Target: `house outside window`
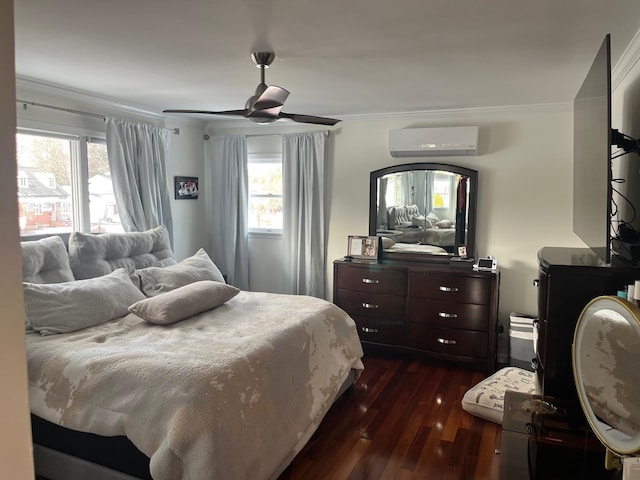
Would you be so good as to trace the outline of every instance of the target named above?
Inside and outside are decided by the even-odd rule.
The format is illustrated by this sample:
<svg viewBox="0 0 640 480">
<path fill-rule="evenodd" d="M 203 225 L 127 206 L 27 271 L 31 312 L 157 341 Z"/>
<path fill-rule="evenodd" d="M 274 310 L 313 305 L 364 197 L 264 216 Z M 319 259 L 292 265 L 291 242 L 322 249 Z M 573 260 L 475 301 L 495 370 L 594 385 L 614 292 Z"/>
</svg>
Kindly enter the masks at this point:
<svg viewBox="0 0 640 480">
<path fill-rule="evenodd" d="M 281 234 L 283 227 L 283 170 L 281 154 L 248 154 L 248 184 L 249 188 L 248 209 L 248 222 L 249 232 L 256 232 Z"/>
<path fill-rule="evenodd" d="M 99 232 L 124 232 L 118 216 L 110 176 L 105 140 L 83 136 L 20 130 L 16 136 L 17 151 L 19 219 L 21 235 L 62 233 L 74 231 Z"/>
</svg>

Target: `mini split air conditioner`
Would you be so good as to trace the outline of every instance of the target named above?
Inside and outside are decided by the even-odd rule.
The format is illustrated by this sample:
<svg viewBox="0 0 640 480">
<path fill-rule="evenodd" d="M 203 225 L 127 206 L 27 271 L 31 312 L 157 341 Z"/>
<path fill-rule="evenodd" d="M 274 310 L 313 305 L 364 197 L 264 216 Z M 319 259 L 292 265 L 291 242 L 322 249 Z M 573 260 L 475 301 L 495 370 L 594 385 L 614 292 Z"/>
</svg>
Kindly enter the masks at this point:
<svg viewBox="0 0 640 480">
<path fill-rule="evenodd" d="M 389 130 L 389 150 L 392 157 L 452 156 L 473 156 L 478 155 L 478 148 L 479 126 L 467 126 L 463 127 L 419 128 Z"/>
</svg>

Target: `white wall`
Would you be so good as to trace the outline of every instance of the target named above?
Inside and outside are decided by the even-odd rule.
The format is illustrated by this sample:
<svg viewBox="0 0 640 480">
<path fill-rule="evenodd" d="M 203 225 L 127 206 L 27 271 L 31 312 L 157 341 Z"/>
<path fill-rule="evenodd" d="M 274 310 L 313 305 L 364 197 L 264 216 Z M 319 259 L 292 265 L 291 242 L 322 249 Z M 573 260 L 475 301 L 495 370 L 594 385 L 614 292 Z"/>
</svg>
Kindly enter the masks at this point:
<svg viewBox="0 0 640 480">
<path fill-rule="evenodd" d="M 0 303 L 2 307 L 2 326 L 0 336 L 0 383 L 2 390 L 0 407 L 0 478 L 24 480 L 34 478 L 28 399 L 25 338 L 23 318 L 22 274 L 19 238 L 15 152 L 15 93 L 13 7 L 13 2 L 0 2 L 0 63 L 3 67 L 0 71 L 0 160 L 0 225 L 0 260 L 2 267 L 0 278 Z"/>
</svg>

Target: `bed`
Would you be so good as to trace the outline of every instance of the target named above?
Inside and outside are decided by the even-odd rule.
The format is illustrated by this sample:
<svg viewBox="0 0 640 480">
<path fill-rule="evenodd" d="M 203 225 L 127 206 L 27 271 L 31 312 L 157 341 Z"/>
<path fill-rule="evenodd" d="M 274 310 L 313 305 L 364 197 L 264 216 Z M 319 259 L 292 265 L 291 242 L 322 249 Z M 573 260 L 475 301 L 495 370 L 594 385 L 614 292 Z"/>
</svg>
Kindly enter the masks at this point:
<svg viewBox="0 0 640 480">
<path fill-rule="evenodd" d="M 241 291 L 225 283 L 219 270 L 203 250 L 179 263 L 172 256 L 165 227 L 137 234 L 70 235 L 68 252 L 61 239 L 23 243 L 29 384 L 37 473 L 55 480 L 62 460 L 82 458 L 73 469 L 88 463 L 79 478 L 97 470 L 96 463 L 127 474 L 118 478 L 109 472 L 106 478 L 201 479 L 276 479 L 307 442 L 332 404 L 362 370 L 362 348 L 352 319 L 334 304 L 313 297 Z M 61 478 L 70 478 L 68 467 Z"/>
<path fill-rule="evenodd" d="M 403 243 L 424 244 L 443 247 L 451 247 L 455 246 L 455 236 L 456 230 L 454 221 L 439 218 L 435 213 L 431 212 L 427 215 L 420 214 L 418 207 L 415 205 L 403 205 L 399 206 L 388 207 L 387 212 L 387 220 L 388 230 L 380 230 L 376 233 L 384 235 L 384 231 L 394 232 L 390 237 L 397 243 Z"/>
</svg>

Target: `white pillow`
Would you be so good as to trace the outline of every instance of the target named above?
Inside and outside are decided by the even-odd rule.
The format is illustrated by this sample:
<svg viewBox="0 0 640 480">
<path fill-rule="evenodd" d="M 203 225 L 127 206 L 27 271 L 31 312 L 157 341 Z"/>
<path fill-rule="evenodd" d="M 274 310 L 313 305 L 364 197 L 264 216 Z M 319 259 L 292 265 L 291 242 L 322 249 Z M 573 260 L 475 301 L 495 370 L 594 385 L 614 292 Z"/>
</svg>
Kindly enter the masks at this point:
<svg viewBox="0 0 640 480">
<path fill-rule="evenodd" d="M 437 224 L 440 220 L 440 219 L 434 212 L 430 212 L 427 216 L 426 218 L 429 219 L 432 224 Z"/>
<path fill-rule="evenodd" d="M 177 264 L 166 267 L 149 267 L 137 270 L 133 273 L 139 278 L 139 287 L 146 296 L 150 297 L 173 290 L 197 281 L 210 280 L 225 283 L 223 275 L 204 250 L 201 247 L 196 254 L 182 261 Z"/>
<path fill-rule="evenodd" d="M 392 247 L 396 242 L 392 239 L 391 238 L 382 236 L 381 239 L 383 247 L 383 249 L 387 249 Z"/>
<path fill-rule="evenodd" d="M 462 400 L 462 408 L 469 413 L 502 425 L 505 391 L 511 390 L 533 394 L 537 393 L 536 388 L 535 373 L 516 367 L 505 367 L 477 384 L 466 392 Z"/>
<path fill-rule="evenodd" d="M 39 284 L 24 282 L 23 286 L 26 317 L 32 328 L 43 335 L 66 333 L 100 324 L 128 314 L 128 306 L 145 298 L 130 280 L 128 272 L 124 269 L 118 269 L 105 276 L 70 282 L 50 284 Z"/>
<path fill-rule="evenodd" d="M 441 220 L 435 224 L 439 228 L 444 229 L 451 228 L 453 225 L 453 221 L 449 220 Z"/>
<path fill-rule="evenodd" d="M 33 283 L 54 283 L 67 282 L 75 280 L 73 273 L 70 266 L 68 253 L 65 245 L 61 237 L 57 236 L 52 236 L 36 241 L 29 241 L 21 242 L 23 281 Z"/>
<path fill-rule="evenodd" d="M 240 291 L 237 287 L 214 281 L 199 281 L 175 289 L 175 290 L 136 302 L 129 307 L 129 312 L 133 313 L 148 322 L 163 325 L 170 324 L 208 310 L 218 307 L 237 295 Z"/>
</svg>

